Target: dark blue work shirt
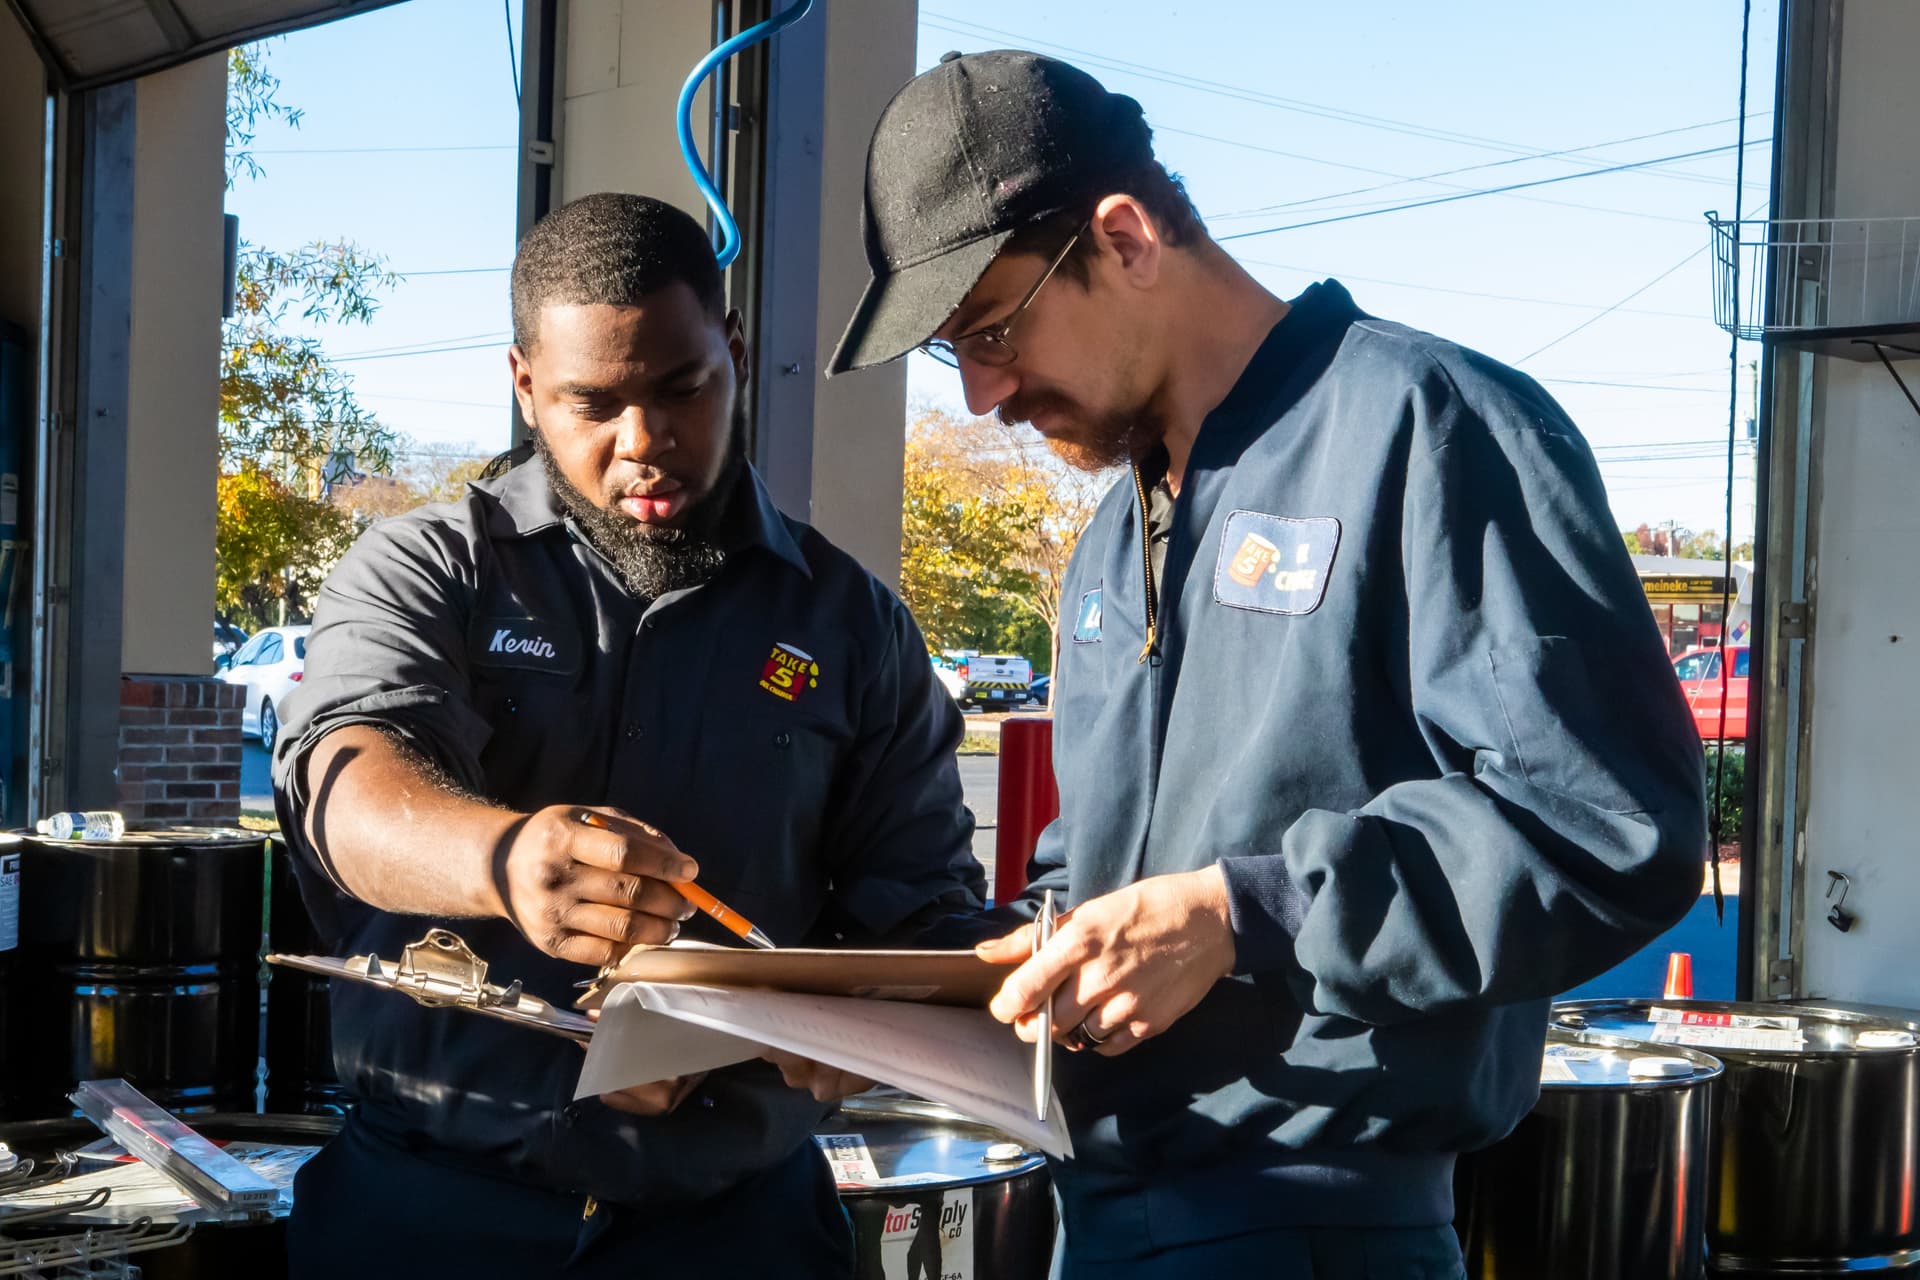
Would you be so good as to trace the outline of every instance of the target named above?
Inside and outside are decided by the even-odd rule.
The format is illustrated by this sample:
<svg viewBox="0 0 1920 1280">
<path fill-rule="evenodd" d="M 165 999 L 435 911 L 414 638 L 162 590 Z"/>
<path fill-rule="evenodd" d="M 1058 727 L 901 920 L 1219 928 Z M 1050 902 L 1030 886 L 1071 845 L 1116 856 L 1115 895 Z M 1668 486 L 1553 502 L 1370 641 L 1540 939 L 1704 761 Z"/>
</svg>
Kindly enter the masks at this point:
<svg viewBox="0 0 1920 1280">
<path fill-rule="evenodd" d="M 469 792 L 523 812 L 558 803 L 615 805 L 660 828 L 699 862 L 701 884 L 785 945 L 830 941 L 852 945 L 907 937 L 923 922 L 978 907 L 983 887 L 953 754 L 963 732 L 959 712 L 935 680 L 922 635 L 889 590 L 809 527 L 781 516 L 750 469 L 726 500 L 717 535 L 730 557 L 713 581 L 648 602 L 633 597 L 557 506 L 540 465 L 470 487 L 464 499 L 380 521 L 330 575 L 317 606 L 303 680 L 287 707 L 274 769 L 279 811 L 310 911 L 335 952 L 393 957 L 435 923 L 454 929 L 490 964 L 490 981 L 522 980 L 530 992 L 565 1007 L 589 969 L 542 955 L 505 919 L 435 920 L 380 911 L 347 895 L 303 835 L 309 795 L 299 766 L 322 735 L 346 724 L 370 724 L 401 736 Z M 806 1141 L 825 1109 L 759 1062 L 716 1072 L 670 1116 L 644 1119 L 571 1098 L 584 1054 L 570 1041 L 456 1011 L 429 1010 L 393 993 L 336 981 L 333 991 L 335 1065 L 371 1125 L 454 1160 L 552 1189 L 653 1206 L 710 1196 L 775 1163 Z M 724 938 L 701 916 L 687 934 Z"/>
</svg>

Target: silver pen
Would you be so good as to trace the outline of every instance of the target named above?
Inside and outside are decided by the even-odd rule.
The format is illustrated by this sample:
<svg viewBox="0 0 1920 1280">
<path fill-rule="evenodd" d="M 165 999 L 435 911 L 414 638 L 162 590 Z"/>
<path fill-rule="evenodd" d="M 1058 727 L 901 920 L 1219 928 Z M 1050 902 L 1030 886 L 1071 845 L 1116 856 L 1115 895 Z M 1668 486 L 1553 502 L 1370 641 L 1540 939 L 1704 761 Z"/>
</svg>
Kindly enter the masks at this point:
<svg viewBox="0 0 1920 1280">
<path fill-rule="evenodd" d="M 1035 1117 L 1043 1123 L 1047 1120 L 1051 1095 L 1052 1036 L 1052 992 L 1048 992 L 1039 1012 L 1033 1078 Z M 1053 934 L 1055 919 L 1053 894 L 1050 889 L 1045 891 L 1034 934 L 1033 954 L 1037 955 L 1042 950 Z"/>
</svg>

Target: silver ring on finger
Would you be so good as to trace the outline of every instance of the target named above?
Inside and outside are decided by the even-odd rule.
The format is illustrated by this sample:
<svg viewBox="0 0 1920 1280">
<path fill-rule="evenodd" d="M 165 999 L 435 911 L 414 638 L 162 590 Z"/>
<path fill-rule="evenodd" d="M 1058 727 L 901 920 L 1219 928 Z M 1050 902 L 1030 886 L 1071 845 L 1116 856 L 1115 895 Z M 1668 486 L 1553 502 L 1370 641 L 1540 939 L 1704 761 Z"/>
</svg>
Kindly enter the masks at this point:
<svg viewBox="0 0 1920 1280">
<path fill-rule="evenodd" d="M 1073 1029 L 1072 1036 L 1081 1046 L 1092 1047 L 1097 1047 L 1104 1044 L 1111 1035 L 1111 1030 L 1105 1035 L 1097 1035 L 1090 1029 L 1087 1019 L 1083 1018 Z"/>
</svg>

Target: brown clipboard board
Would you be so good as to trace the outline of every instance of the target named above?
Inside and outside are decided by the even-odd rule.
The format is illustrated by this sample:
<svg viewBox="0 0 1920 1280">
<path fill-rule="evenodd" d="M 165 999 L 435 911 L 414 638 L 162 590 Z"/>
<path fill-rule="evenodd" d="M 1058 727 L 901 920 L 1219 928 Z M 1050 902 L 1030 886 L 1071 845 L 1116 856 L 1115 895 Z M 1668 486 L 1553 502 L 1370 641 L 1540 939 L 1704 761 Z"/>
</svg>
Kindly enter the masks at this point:
<svg viewBox="0 0 1920 1280">
<path fill-rule="evenodd" d="M 971 951 L 867 950 L 784 948 L 769 951 L 684 942 L 661 946 L 637 946 L 604 971 L 576 1004 L 577 1009 L 597 1008 L 614 986 L 627 982 L 750 988 L 829 996 L 849 996 L 984 1008 L 1015 966 L 985 962 Z"/>
</svg>

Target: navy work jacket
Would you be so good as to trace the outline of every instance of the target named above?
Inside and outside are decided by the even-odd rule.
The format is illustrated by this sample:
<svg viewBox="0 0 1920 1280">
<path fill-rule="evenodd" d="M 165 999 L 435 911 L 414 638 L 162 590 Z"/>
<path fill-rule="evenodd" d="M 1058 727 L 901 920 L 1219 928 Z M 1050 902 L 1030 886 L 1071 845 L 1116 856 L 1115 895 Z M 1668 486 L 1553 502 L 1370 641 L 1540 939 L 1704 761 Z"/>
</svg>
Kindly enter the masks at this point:
<svg viewBox="0 0 1920 1280">
<path fill-rule="evenodd" d="M 1240 969 L 1169 1030 L 1124 1055 L 1061 1054 L 1057 1081 L 1078 1157 L 1058 1168 L 1072 1251 L 1083 1258 L 1136 1256 L 1173 1245 L 1286 1226 L 1418 1227 L 1450 1222 L 1452 1155 L 1500 1138 L 1534 1105 L 1549 998 L 1612 966 L 1677 920 L 1700 893 L 1705 844 L 1702 751 L 1586 444 L 1557 404 L 1530 378 L 1457 345 L 1364 315 L 1336 282 L 1321 283 L 1298 299 L 1200 430 L 1175 503 L 1155 600 L 1143 537 L 1145 486 L 1128 477 L 1107 497 L 1079 543 L 1066 578 L 1054 699 L 1060 818 L 1042 835 L 1026 904 L 1049 886 L 1074 905 L 1156 874 L 1224 868 Z"/>
</svg>

